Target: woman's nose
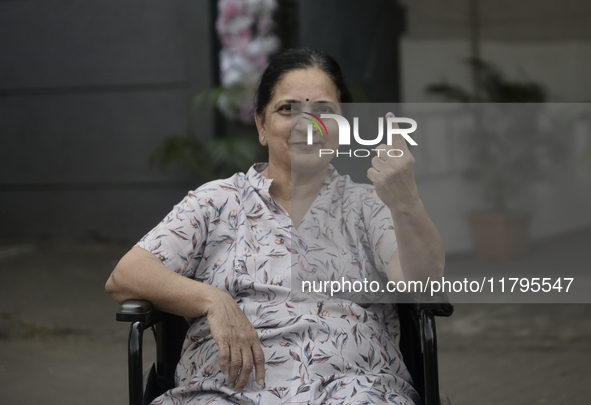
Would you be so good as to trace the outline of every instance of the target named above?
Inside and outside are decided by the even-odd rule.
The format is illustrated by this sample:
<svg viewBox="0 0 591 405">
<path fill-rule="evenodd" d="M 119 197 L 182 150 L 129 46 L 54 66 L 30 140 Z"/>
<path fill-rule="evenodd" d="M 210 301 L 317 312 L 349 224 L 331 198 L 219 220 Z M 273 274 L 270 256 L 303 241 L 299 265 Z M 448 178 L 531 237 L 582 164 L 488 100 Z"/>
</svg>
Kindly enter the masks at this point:
<svg viewBox="0 0 591 405">
<path fill-rule="evenodd" d="M 291 127 L 292 131 L 303 132 L 307 131 L 306 130 L 306 124 L 309 122 L 303 118 L 304 114 L 303 115 L 301 110 L 296 112 L 292 112 L 291 119 Z"/>
</svg>

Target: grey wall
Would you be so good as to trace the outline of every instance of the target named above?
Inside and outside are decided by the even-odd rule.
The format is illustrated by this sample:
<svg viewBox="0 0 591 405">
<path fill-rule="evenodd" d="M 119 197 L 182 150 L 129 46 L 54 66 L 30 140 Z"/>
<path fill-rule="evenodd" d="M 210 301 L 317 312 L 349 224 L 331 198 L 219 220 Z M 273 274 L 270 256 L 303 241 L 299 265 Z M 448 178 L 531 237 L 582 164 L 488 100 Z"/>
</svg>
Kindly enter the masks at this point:
<svg viewBox="0 0 591 405">
<path fill-rule="evenodd" d="M 165 173 L 149 164 L 149 156 L 166 135 L 183 133 L 189 122 L 188 111 L 193 95 L 211 86 L 209 9 L 207 1 L 175 0 L 95 0 L 82 2 L 70 0 L 0 2 L 0 134 L 2 141 L 0 152 L 0 238 L 44 236 L 82 238 L 90 237 L 117 240 L 135 241 L 159 221 L 188 191 L 200 185 L 200 180 L 186 173 Z M 204 113 L 193 121 L 205 139 L 212 135 L 211 117 Z"/>
<path fill-rule="evenodd" d="M 587 1 L 575 0 L 478 0 L 477 7 L 480 16 L 479 35 L 485 40 L 510 41 L 560 41 L 576 39 L 591 39 L 591 31 L 588 26 L 591 15 L 591 3 Z M 444 1 L 422 0 L 400 0 L 408 10 L 408 37 L 415 39 L 431 39 L 470 38 L 471 0 L 448 0 Z"/>
<path fill-rule="evenodd" d="M 192 97 L 213 85 L 212 34 L 212 0 L 91 0 L 82 2 L 72 0 L 0 1 L 0 134 L 2 141 L 0 152 L 0 239 L 44 236 L 135 241 L 159 221 L 187 192 L 200 184 L 201 180 L 185 172 L 169 174 L 149 164 L 149 156 L 168 134 L 182 134 L 189 125 L 205 139 L 213 135 L 213 119 L 206 111 L 195 117 L 188 114 Z M 394 35 L 390 19 L 382 16 L 396 2 L 381 0 L 368 4 L 351 1 L 325 1 L 320 8 L 316 1 L 300 0 L 287 20 L 299 21 L 299 44 L 331 52 L 342 64 L 350 78 L 380 100 L 380 91 L 389 97 L 387 101 L 396 101 L 397 77 L 390 71 L 398 66 L 395 58 L 386 63 L 378 52 L 396 56 L 397 52 L 388 48 L 392 38 L 379 35 L 384 32 Z"/>
</svg>

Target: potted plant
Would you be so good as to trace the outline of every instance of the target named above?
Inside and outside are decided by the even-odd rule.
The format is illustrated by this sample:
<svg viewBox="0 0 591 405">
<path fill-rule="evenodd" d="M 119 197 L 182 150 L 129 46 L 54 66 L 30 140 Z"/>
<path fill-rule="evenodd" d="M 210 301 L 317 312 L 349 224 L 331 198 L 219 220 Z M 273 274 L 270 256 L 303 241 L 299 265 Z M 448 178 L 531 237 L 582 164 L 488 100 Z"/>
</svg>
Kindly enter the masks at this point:
<svg viewBox="0 0 591 405">
<path fill-rule="evenodd" d="M 479 258 L 505 260 L 526 254 L 531 212 L 513 209 L 512 203 L 531 183 L 543 177 L 546 162 L 561 155 L 562 144 L 554 132 L 539 130 L 541 105 L 546 99 L 543 87 L 538 83 L 508 81 L 496 67 L 485 61 L 475 59 L 470 62 L 477 76 L 478 90 L 472 93 L 459 86 L 443 83 L 429 85 L 426 90 L 430 94 L 440 96 L 449 101 L 468 103 L 474 118 L 474 129 L 466 135 L 464 141 L 469 157 L 469 167 L 466 171 L 467 178 L 481 185 L 484 199 L 490 209 L 479 212 L 471 213 L 468 217 L 473 233 L 476 250 Z M 519 105 L 500 103 L 520 103 Z"/>
</svg>

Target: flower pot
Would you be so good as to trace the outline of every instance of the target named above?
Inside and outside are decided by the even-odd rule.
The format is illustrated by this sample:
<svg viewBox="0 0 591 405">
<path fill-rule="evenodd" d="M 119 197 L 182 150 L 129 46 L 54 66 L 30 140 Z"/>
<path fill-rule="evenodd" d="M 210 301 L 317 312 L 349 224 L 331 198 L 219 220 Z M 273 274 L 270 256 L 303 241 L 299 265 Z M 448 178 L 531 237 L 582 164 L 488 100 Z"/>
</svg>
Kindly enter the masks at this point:
<svg viewBox="0 0 591 405">
<path fill-rule="evenodd" d="M 479 258 L 485 259 L 502 260 L 506 260 L 526 255 L 529 236 L 529 224 L 531 216 L 529 212 L 518 211 L 505 213 L 497 212 L 481 212 L 472 214 L 468 217 L 473 233 L 476 251 Z"/>
</svg>

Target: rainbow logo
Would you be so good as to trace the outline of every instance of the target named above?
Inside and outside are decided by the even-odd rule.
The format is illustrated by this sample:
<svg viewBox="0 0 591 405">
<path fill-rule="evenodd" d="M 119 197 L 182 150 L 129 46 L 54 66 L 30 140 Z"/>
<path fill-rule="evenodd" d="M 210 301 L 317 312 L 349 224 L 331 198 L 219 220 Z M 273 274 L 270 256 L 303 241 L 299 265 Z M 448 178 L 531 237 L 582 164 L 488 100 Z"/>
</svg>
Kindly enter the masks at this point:
<svg viewBox="0 0 591 405">
<path fill-rule="evenodd" d="M 304 112 L 304 114 L 307 114 L 311 116 L 317 120 L 321 124 L 324 129 L 324 133 L 328 136 L 328 133 L 325 125 L 321 119 L 319 117 L 307 112 Z M 305 119 L 313 123 L 318 129 L 322 137 L 323 133 L 322 130 L 318 124 L 318 123 L 309 118 L 305 117 L 302 117 Z"/>
</svg>

